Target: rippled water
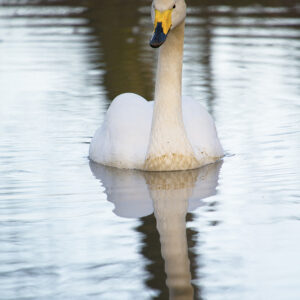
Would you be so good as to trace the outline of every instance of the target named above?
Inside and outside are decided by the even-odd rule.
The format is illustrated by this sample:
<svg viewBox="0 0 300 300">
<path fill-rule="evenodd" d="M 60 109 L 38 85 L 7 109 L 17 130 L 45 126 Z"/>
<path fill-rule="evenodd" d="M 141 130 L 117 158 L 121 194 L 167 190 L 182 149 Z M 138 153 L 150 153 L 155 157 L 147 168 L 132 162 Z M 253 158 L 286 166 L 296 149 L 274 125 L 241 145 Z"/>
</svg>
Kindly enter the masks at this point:
<svg viewBox="0 0 300 300">
<path fill-rule="evenodd" d="M 79 1 L 0 0 L 0 299 L 199 299 L 300 299 L 300 222 L 300 158 L 300 1 L 263 1 L 190 1 L 186 29 L 183 81 L 183 92 L 205 105 L 214 117 L 222 143 L 228 155 L 222 162 L 195 171 L 155 174 L 111 169 L 90 163 L 87 156 L 91 136 L 102 121 L 109 103 L 117 94 L 128 91 L 138 93 L 149 99 L 153 98 L 155 63 L 155 51 L 147 45 L 152 30 L 149 15 L 149 1 L 93 0 Z"/>
</svg>

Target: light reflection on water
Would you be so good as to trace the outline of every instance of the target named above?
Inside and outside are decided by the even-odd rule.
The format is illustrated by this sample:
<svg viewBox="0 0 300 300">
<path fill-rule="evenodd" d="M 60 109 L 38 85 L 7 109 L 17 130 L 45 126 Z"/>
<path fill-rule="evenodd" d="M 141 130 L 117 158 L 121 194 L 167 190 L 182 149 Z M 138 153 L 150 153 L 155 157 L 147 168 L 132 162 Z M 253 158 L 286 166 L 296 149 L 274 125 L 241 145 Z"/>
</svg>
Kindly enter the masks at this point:
<svg viewBox="0 0 300 300">
<path fill-rule="evenodd" d="M 163 286 L 160 290 L 161 294 L 169 295 L 170 299 L 192 299 L 199 296 L 192 285 L 192 274 L 194 275 L 196 266 L 193 258 L 190 253 L 192 262 L 190 265 L 188 246 L 192 242 L 191 235 L 187 234 L 186 227 L 186 214 L 205 204 L 204 199 L 215 195 L 218 182 L 218 177 L 222 162 L 218 162 L 199 169 L 179 172 L 146 172 L 122 170 L 102 166 L 91 162 L 90 166 L 94 175 L 103 184 L 108 201 L 114 204 L 114 214 L 124 218 L 140 218 L 143 223 L 152 218 L 152 232 L 156 232 L 156 242 L 154 237 L 150 239 L 147 235 L 144 242 L 143 248 L 149 247 L 151 253 L 155 243 L 156 251 L 161 249 L 161 254 L 154 256 L 142 252 L 151 262 L 147 269 L 156 264 L 160 260 L 160 270 L 156 270 Z M 151 285 L 148 280 L 148 286 L 155 289 L 155 285 Z M 153 212 L 155 217 L 153 220 Z"/>
<path fill-rule="evenodd" d="M 298 1 L 262 1 L 260 6 L 251 0 L 245 6 L 236 1 L 190 1 L 187 20 L 183 80 L 183 92 L 201 102 L 214 116 L 222 142 L 229 156 L 225 158 L 217 183 L 219 167 L 208 166 L 216 171 L 210 183 L 201 175 L 206 169 L 199 170 L 198 178 L 192 171 L 184 180 L 179 176 L 155 179 L 139 173 L 122 171 L 101 171 L 101 167 L 91 164 L 91 172 L 87 155 L 90 139 L 94 131 L 101 123 L 110 101 L 118 94 L 126 91 L 138 93 L 149 99 L 153 99 L 155 52 L 147 46 L 152 29 L 149 16 L 149 1 L 97 1 L 0 1 L 0 266 L 0 299 L 164 299 L 182 292 L 185 298 L 208 299 L 299 299 L 299 187 L 300 111 L 299 107 L 300 85 L 300 14 Z M 170 189 L 166 192 L 160 183 L 168 180 Z M 174 278 L 181 279 L 183 290 L 178 283 L 174 284 Z"/>
</svg>

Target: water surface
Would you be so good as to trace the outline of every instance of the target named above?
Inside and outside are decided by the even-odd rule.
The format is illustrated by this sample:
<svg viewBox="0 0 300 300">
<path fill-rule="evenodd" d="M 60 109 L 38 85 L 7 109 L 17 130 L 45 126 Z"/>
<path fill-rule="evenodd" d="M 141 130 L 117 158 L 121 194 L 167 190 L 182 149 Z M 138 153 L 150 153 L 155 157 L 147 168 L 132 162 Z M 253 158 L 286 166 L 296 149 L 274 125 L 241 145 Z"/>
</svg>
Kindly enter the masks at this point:
<svg viewBox="0 0 300 300">
<path fill-rule="evenodd" d="M 300 299 L 300 239 L 299 154 L 300 142 L 300 1 L 202 1 L 190 0 L 186 28 L 183 80 L 183 93 L 192 97 L 206 107 L 215 119 L 221 141 L 228 155 L 222 162 L 194 171 L 154 175 L 140 172 L 115 170 L 90 163 L 87 156 L 90 139 L 97 127 L 101 125 L 107 108 L 114 97 L 123 92 L 134 92 L 153 100 L 156 51 L 147 46 L 152 30 L 149 14 L 149 1 L 128 0 L 68 1 L 0 0 L 0 296 L 1 300 L 36 299 L 170 299 Z"/>
</svg>

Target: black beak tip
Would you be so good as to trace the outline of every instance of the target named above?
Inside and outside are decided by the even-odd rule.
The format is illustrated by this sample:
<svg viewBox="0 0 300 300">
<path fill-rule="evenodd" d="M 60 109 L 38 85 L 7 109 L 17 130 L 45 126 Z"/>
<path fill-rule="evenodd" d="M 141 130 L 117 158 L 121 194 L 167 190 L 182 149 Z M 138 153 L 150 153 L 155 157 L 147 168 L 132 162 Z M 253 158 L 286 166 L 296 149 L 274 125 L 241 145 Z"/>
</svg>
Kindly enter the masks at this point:
<svg viewBox="0 0 300 300">
<path fill-rule="evenodd" d="M 150 43 L 149 43 L 152 48 L 158 48 L 163 44 L 161 43 L 155 42 L 151 40 Z"/>
<path fill-rule="evenodd" d="M 150 41 L 150 46 L 153 48 L 159 48 L 165 41 L 167 37 L 167 34 L 164 34 L 162 26 L 162 23 L 159 22 Z"/>
<path fill-rule="evenodd" d="M 153 48 L 158 48 L 165 42 L 167 35 L 163 34 L 164 33 L 156 34 L 154 32 L 154 35 L 150 41 L 150 46 Z"/>
</svg>

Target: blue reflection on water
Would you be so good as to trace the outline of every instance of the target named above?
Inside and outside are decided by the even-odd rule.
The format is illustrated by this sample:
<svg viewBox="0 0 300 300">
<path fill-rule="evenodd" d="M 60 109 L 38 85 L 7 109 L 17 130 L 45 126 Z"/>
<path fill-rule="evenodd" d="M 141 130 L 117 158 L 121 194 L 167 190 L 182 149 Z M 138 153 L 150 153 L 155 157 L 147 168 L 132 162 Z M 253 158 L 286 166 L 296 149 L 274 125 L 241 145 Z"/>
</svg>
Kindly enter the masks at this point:
<svg viewBox="0 0 300 300">
<path fill-rule="evenodd" d="M 90 138 L 103 119 L 107 107 L 114 96 L 126 91 L 139 93 L 149 99 L 153 98 L 154 52 L 147 46 L 151 30 L 148 1 L 131 1 L 119 11 L 113 1 L 89 1 L 85 4 L 70 1 L 10 2 L 0 0 L 0 206 L 0 299 L 146 299 L 164 299 L 182 292 L 174 282 L 172 274 L 179 274 L 185 295 L 199 299 L 299 299 L 299 293 L 299 184 L 300 115 L 299 6 L 235 5 L 207 5 L 190 1 L 186 29 L 183 81 L 183 93 L 204 104 L 214 116 L 222 142 L 227 152 L 235 155 L 225 158 L 219 177 L 219 183 L 212 181 L 211 190 L 197 185 L 203 179 L 200 175 L 178 180 L 185 196 L 171 189 L 163 195 L 168 201 L 160 201 L 163 190 L 160 181 L 143 174 L 134 181 L 130 172 L 114 171 L 122 173 L 121 178 L 106 172 L 107 178 L 95 179 L 90 169 L 87 155 Z M 170 224 L 170 235 L 164 228 L 173 212 L 179 220 Z M 185 185 L 192 182 L 195 197 L 189 197 Z M 165 209 L 157 206 L 166 203 Z M 179 207 L 185 203 L 191 207 Z M 178 264 L 170 263 L 177 258 Z"/>
</svg>

